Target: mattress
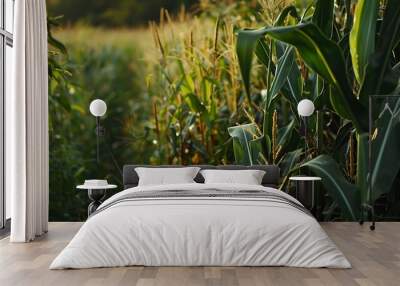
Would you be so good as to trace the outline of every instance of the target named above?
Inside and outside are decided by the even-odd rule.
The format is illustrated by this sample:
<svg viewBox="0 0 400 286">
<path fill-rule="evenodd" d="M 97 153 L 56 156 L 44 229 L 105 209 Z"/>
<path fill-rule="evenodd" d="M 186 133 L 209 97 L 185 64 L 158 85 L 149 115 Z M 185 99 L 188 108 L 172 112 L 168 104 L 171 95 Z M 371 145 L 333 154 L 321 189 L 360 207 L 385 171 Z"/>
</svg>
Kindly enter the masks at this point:
<svg viewBox="0 0 400 286">
<path fill-rule="evenodd" d="M 350 268 L 350 263 L 309 212 L 296 200 L 287 194 L 276 189 L 262 186 L 234 184 L 194 184 L 183 184 L 134 187 L 121 192 L 106 200 L 99 208 L 84 224 L 72 240 L 50 265 L 50 269 L 109 267 L 141 265 L 148 266 L 276 266 L 311 267 Z"/>
</svg>

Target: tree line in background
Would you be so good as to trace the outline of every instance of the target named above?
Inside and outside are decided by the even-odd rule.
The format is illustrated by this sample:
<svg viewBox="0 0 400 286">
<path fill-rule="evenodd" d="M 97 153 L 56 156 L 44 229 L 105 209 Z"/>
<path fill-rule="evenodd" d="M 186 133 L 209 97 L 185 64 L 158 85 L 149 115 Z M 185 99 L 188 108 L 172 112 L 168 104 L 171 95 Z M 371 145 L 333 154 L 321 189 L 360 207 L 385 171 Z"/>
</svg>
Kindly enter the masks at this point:
<svg viewBox="0 0 400 286">
<path fill-rule="evenodd" d="M 398 165 L 398 101 L 377 101 L 374 120 L 377 126 L 374 146 L 379 146 L 373 159 L 381 163 L 374 169 L 373 182 L 377 191 L 372 198 L 368 197 L 367 158 L 368 126 L 367 99 L 369 94 L 398 94 L 398 34 L 388 31 L 399 31 L 400 8 L 395 6 L 395 1 L 359 1 L 356 10 L 353 2 L 348 0 L 306 1 L 275 0 L 243 1 L 202 1 L 196 4 L 195 15 L 182 10 L 175 16 L 163 8 L 148 29 L 131 30 L 106 30 L 79 25 L 56 32 L 67 48 L 50 35 L 48 40 L 53 47 L 49 55 L 50 95 L 50 219 L 55 220 L 83 220 L 86 216 L 87 194 L 77 192 L 74 187 L 85 179 L 104 177 L 121 186 L 120 168 L 125 163 L 176 164 L 278 164 L 282 172 L 282 189 L 287 190 L 287 176 L 300 172 L 313 172 L 323 178 L 325 193 L 324 219 L 360 219 L 368 203 L 376 204 L 379 217 L 390 219 L 399 218 Z M 99 167 L 95 161 L 95 121 L 88 111 L 89 102 L 96 97 L 105 100 L 110 108 L 102 121 L 106 128 L 106 136 L 102 141 L 102 158 Z M 304 98 L 313 99 L 318 111 L 309 121 L 310 135 L 306 139 L 311 151 L 309 157 L 304 154 L 304 128 L 296 110 L 297 103 Z M 378 112 L 387 105 L 393 114 Z M 117 25 L 102 20 L 98 11 L 98 21 L 110 26 Z M 376 65 L 384 60 L 386 66 Z M 265 27 L 257 30 L 243 29 Z M 93 25 L 97 23 L 84 20 Z"/>
<path fill-rule="evenodd" d="M 194 4 L 198 2 L 197 0 L 116 0 L 111 1 L 107 0 L 55 0 L 47 0 L 47 9 L 50 15 L 64 15 L 64 24 L 71 25 L 79 23 L 83 23 L 89 25 L 106 27 L 110 28 L 115 27 L 125 27 L 142 25 L 146 25 L 150 21 L 158 21 L 161 7 L 173 13 L 177 12 L 182 7 L 190 8 Z"/>
</svg>

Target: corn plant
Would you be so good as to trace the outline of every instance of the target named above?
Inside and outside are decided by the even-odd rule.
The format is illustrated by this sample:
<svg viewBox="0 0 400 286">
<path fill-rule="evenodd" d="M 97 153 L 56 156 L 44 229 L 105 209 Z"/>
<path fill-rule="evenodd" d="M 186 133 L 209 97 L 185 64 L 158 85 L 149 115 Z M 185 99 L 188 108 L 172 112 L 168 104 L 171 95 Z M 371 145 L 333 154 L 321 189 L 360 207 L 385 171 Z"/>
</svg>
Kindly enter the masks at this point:
<svg viewBox="0 0 400 286">
<path fill-rule="evenodd" d="M 249 102 L 251 101 L 251 89 L 250 78 L 254 52 L 267 69 L 273 80 L 266 93 L 263 104 L 263 108 L 265 116 L 263 134 L 266 139 L 270 132 L 270 108 L 278 98 L 283 97 L 288 101 L 293 109 L 301 97 L 309 97 L 316 103 L 317 108 L 330 115 L 340 126 L 335 137 L 338 145 L 355 134 L 356 143 L 351 142 L 351 146 L 356 145 L 356 152 L 352 146 L 350 154 L 352 159 L 350 176 L 343 174 L 339 160 L 330 154 L 323 154 L 306 162 L 302 165 L 323 178 L 323 185 L 340 207 L 343 216 L 354 220 L 363 216 L 363 208 L 369 201 L 373 202 L 391 191 L 400 169 L 400 138 L 398 114 L 400 106 L 400 102 L 380 102 L 373 106 L 374 121 L 380 135 L 374 144 L 378 147 L 372 156 L 375 163 L 372 173 L 368 175 L 368 99 L 370 95 L 398 93 L 399 87 L 399 73 L 400 7 L 396 0 L 379 1 L 375 0 L 358 0 L 353 13 L 352 1 L 319 0 L 300 15 L 294 6 L 285 7 L 274 23 L 259 29 L 242 30 L 238 32 L 237 50 L 241 71 Z M 370 182 L 374 191 L 369 198 L 368 186 Z M 390 106 L 381 113 L 377 112 L 384 106 Z M 277 55 L 278 61 L 273 61 L 273 54 Z M 352 182 L 351 176 L 356 176 Z"/>
<path fill-rule="evenodd" d="M 151 126 L 154 136 L 153 141 L 157 148 L 152 161 L 158 163 L 163 162 L 185 164 L 214 163 L 227 163 L 232 161 L 229 135 L 225 131 L 227 127 L 238 122 L 243 113 L 242 105 L 244 97 L 235 47 L 236 40 L 234 31 L 235 27 L 241 20 L 219 15 L 215 17 L 192 17 L 182 12 L 177 18 L 172 19 L 166 10 L 162 10 L 160 23 L 151 25 L 154 41 L 158 51 L 148 77 L 148 91 L 153 107 L 153 118 Z"/>
</svg>

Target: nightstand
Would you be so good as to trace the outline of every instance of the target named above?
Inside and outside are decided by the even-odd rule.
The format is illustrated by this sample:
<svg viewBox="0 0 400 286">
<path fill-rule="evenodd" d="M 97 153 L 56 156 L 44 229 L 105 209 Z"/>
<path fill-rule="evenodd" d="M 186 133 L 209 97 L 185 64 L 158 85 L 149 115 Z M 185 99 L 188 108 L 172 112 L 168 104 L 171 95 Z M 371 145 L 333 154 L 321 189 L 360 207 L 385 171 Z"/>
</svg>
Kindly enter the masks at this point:
<svg viewBox="0 0 400 286">
<path fill-rule="evenodd" d="M 320 199 L 320 195 L 318 191 L 315 186 L 316 183 L 322 180 L 322 178 L 313 176 L 294 176 L 289 178 L 289 180 L 295 182 L 296 184 L 295 198 L 303 204 L 317 219 L 321 219 L 321 214 L 322 206 L 319 205 Z"/>
<path fill-rule="evenodd" d="M 77 186 L 77 189 L 83 189 L 87 190 L 88 194 L 88 196 L 91 202 L 88 207 L 88 217 L 100 206 L 104 199 L 105 198 L 107 189 L 111 189 L 118 188 L 116 187 L 118 186 L 109 184 L 100 186 L 91 185 L 83 184 L 85 185 L 81 185 Z"/>
</svg>

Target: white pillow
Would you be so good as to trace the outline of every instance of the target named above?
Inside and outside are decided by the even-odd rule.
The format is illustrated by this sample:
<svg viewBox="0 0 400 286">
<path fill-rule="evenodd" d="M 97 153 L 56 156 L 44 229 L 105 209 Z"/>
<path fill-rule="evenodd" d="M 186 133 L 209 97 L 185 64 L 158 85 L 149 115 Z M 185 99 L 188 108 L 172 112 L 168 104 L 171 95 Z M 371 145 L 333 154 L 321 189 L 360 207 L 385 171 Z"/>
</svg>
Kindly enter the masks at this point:
<svg viewBox="0 0 400 286">
<path fill-rule="evenodd" d="M 261 185 L 264 176 L 266 172 L 261 170 L 219 170 L 212 169 L 208 170 L 204 170 L 200 171 L 201 175 L 205 178 L 205 184 L 218 183 L 227 183 L 240 184 L 257 185 Z"/>
<path fill-rule="evenodd" d="M 137 173 L 139 178 L 138 186 L 155 185 L 176 184 L 195 183 L 194 179 L 201 168 L 197 167 L 193 167 L 171 168 L 154 168 L 138 167 L 134 169 Z"/>
</svg>

